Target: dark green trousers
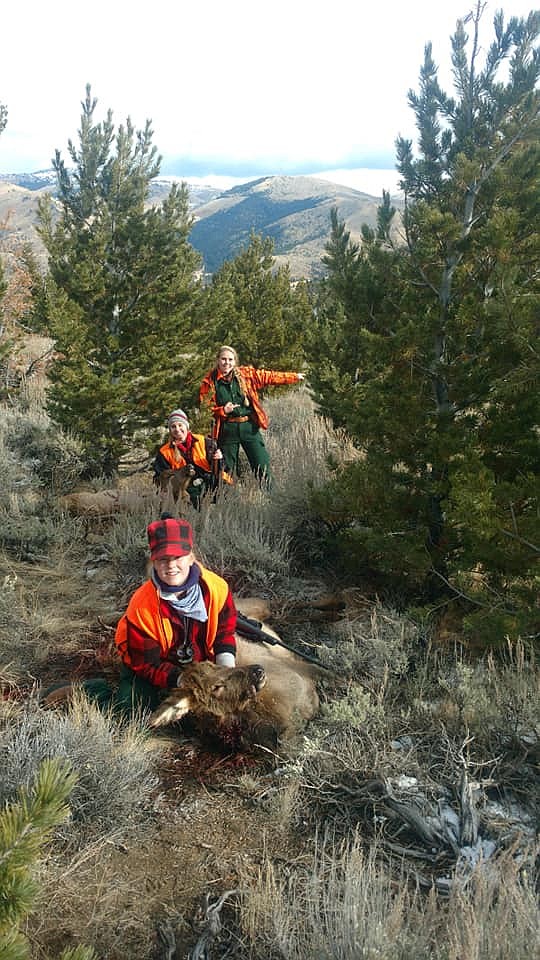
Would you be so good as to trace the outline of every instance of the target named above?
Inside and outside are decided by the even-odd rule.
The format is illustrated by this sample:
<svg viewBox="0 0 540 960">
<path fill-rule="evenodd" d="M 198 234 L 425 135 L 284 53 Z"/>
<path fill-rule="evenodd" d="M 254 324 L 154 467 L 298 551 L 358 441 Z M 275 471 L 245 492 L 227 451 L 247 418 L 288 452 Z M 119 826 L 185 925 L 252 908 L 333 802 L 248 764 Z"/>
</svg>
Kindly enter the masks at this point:
<svg viewBox="0 0 540 960">
<path fill-rule="evenodd" d="M 199 510 L 201 509 L 201 501 L 203 497 L 210 492 L 214 493 L 217 489 L 218 485 L 218 478 L 213 476 L 210 480 L 203 480 L 202 484 L 195 485 L 191 484 L 187 489 L 187 493 L 189 494 L 192 506 Z"/>
<path fill-rule="evenodd" d="M 128 716 L 148 711 L 152 712 L 156 709 L 167 691 L 157 687 L 146 680 L 137 676 L 134 672 L 122 664 L 119 685 L 113 695 L 113 708 L 115 712 Z"/>
<path fill-rule="evenodd" d="M 119 683 L 115 689 L 104 679 L 99 678 L 82 681 L 81 686 L 88 698 L 104 711 L 110 709 L 115 714 L 127 719 L 145 712 L 151 712 L 155 710 L 167 692 L 153 685 L 144 679 L 139 677 L 126 666 L 122 664 Z"/>
<path fill-rule="evenodd" d="M 219 441 L 229 473 L 239 475 L 238 465 L 240 449 L 243 449 L 247 457 L 252 472 L 260 479 L 269 484 L 271 480 L 270 465 L 270 458 L 260 430 L 251 420 L 244 423 L 227 423 L 223 425 Z"/>
</svg>

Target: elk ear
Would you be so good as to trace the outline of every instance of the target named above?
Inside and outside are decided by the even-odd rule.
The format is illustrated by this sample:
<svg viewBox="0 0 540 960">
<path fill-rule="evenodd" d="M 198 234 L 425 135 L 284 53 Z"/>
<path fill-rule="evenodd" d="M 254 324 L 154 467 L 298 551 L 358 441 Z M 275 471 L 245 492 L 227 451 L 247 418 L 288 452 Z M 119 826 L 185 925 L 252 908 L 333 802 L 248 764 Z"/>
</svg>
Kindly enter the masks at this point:
<svg viewBox="0 0 540 960">
<path fill-rule="evenodd" d="M 150 718 L 149 723 L 151 727 L 156 727 L 166 725 L 178 721 L 190 711 L 191 707 L 191 702 L 188 696 L 177 698 L 170 698 L 164 701 L 162 705 L 156 709 Z"/>
</svg>

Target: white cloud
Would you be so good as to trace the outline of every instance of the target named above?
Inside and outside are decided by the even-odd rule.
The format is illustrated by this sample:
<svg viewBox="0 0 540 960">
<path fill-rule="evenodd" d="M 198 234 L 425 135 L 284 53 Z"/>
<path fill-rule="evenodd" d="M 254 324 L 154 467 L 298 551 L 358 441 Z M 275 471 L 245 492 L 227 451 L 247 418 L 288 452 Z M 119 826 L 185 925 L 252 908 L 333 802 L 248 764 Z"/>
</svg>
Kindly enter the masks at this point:
<svg viewBox="0 0 540 960">
<path fill-rule="evenodd" d="M 311 175 L 318 178 L 325 179 L 337 184 L 344 185 L 376 197 L 382 197 L 382 191 L 386 190 L 392 195 L 399 193 L 399 175 L 395 169 L 388 169 L 354 168 L 352 169 L 338 169 L 322 171 Z"/>
<path fill-rule="evenodd" d="M 100 118 L 110 106 L 117 124 L 130 115 L 139 128 L 149 117 L 153 121 L 154 141 L 162 155 L 207 158 L 208 168 L 221 162 L 272 166 L 315 169 L 375 164 L 378 155 L 392 161 L 396 134 L 414 135 L 413 118 L 406 100 L 408 87 L 416 85 L 425 42 L 432 39 L 444 86 L 449 84 L 450 37 L 458 17 L 468 12 L 473 0 L 448 0 L 442 5 L 429 0 L 410 0 L 406 5 L 387 0 L 371 5 L 338 0 L 320 6 L 309 0 L 273 0 L 273 4 L 255 4 L 250 0 L 207 0 L 201 4 L 168 0 L 153 8 L 141 0 L 97 0 L 81 9 L 70 0 L 28 0 L 22 9 L 5 3 L 2 13 L 2 33 L 13 41 L 3 46 L 0 70 L 0 101 L 9 106 L 8 126 L 0 138 L 0 169 L 7 172 L 19 156 L 35 167 L 47 165 L 57 146 L 65 154 L 68 138 L 76 138 L 85 86 L 88 81 L 99 101 Z M 511 0 L 505 5 L 506 15 L 528 13 L 529 3 Z M 486 34 L 498 3 L 493 3 L 484 16 Z"/>
</svg>

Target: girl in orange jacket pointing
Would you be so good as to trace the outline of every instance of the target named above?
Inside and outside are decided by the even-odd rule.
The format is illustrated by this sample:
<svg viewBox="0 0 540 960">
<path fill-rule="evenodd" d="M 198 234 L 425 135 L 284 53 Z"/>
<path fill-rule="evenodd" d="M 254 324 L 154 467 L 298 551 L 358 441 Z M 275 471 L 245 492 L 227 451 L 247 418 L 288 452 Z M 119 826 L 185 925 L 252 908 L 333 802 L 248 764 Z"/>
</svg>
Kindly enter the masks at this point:
<svg viewBox="0 0 540 960">
<path fill-rule="evenodd" d="M 290 384 L 304 380 L 303 373 L 273 371 L 251 366 L 239 366 L 237 353 L 231 346 L 223 345 L 218 352 L 216 365 L 203 379 L 199 393 L 199 403 L 209 406 L 216 425 L 215 433 L 224 456 L 228 473 L 238 473 L 238 460 L 240 448 L 246 453 L 251 469 L 258 477 L 268 483 L 270 479 L 269 455 L 260 430 L 268 427 L 268 417 L 259 400 L 258 391 L 268 386 Z"/>
</svg>

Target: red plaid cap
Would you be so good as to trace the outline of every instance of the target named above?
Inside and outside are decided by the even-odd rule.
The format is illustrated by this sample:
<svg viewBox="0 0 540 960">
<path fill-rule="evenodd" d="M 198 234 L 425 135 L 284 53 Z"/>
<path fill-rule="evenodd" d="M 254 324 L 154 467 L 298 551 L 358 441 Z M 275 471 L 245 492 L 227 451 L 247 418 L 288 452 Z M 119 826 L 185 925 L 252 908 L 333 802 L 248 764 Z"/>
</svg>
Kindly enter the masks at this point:
<svg viewBox="0 0 540 960">
<path fill-rule="evenodd" d="M 184 520 L 171 518 L 152 522 L 147 528 L 147 533 L 150 550 L 151 560 L 159 560 L 168 557 L 177 557 L 189 555 L 193 548 L 193 532 L 190 523 Z"/>
</svg>

